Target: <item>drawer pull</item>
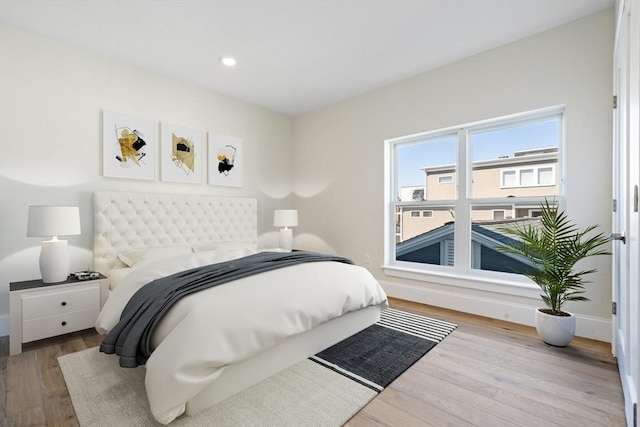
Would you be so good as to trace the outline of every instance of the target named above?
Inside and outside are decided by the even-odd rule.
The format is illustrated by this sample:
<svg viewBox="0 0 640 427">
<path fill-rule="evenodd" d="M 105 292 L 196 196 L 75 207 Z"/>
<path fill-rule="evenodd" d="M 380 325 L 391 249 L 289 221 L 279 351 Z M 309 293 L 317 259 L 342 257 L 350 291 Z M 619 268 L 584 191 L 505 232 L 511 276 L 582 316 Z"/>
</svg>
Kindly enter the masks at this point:
<svg viewBox="0 0 640 427">
<path fill-rule="evenodd" d="M 68 302 L 65 301 L 61 302 L 62 307 L 63 306 L 66 306 L 68 304 L 66 303 Z"/>
<path fill-rule="evenodd" d="M 68 322 L 65 321 L 61 322 L 62 327 L 63 326 L 66 326 L 68 324 L 66 323 Z"/>
</svg>

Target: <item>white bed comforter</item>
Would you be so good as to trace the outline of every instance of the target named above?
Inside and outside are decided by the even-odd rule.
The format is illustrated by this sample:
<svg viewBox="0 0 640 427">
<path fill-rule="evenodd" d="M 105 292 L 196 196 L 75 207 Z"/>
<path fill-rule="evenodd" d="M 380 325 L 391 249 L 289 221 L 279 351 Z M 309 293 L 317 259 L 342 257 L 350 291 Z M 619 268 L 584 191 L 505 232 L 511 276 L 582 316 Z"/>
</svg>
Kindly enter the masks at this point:
<svg viewBox="0 0 640 427">
<path fill-rule="evenodd" d="M 386 295 L 378 283 L 368 271 L 361 267 L 335 262 L 311 262 L 267 272 L 208 289 L 184 298 L 176 304 L 160 323 L 154 334 L 152 342 L 154 350 L 146 364 L 146 388 L 152 414 L 159 423 L 167 424 L 184 412 L 186 403 L 216 379 L 226 367 L 250 357 L 281 342 L 290 336 L 304 332 L 346 313 L 386 302 Z M 156 262 L 135 269 L 119 283 L 105 304 L 96 322 L 96 328 L 100 334 L 107 334 L 116 324 L 129 298 L 141 287 L 157 278 L 188 269 L 252 254 L 257 251 L 247 249 L 194 253 Z"/>
</svg>

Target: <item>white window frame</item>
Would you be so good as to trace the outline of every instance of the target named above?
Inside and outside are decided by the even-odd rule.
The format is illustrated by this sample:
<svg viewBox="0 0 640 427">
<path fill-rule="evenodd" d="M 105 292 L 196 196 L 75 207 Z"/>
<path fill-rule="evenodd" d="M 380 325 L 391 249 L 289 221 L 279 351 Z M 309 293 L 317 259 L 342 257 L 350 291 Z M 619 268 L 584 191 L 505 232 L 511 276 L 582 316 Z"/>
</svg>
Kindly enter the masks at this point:
<svg viewBox="0 0 640 427">
<path fill-rule="evenodd" d="M 539 288 L 528 279 L 521 275 L 474 269 L 471 265 L 473 251 L 477 251 L 471 238 L 471 210 L 473 206 L 480 206 L 504 204 L 513 204 L 513 198 L 498 198 L 476 199 L 470 197 L 472 186 L 471 164 L 467 159 L 471 152 L 469 145 L 469 133 L 502 128 L 511 125 L 532 123 L 553 118 L 559 120 L 558 170 L 554 169 L 554 180 L 557 175 L 558 196 L 554 199 L 560 208 L 564 209 L 564 183 L 565 107 L 561 105 L 468 124 L 385 140 L 385 222 L 384 239 L 385 245 L 383 271 L 389 276 L 434 283 L 445 286 L 460 287 L 519 296 L 539 300 Z M 427 139 L 443 137 L 457 135 L 456 194 L 456 200 L 424 201 L 419 206 L 453 206 L 455 210 L 454 237 L 455 262 L 453 267 L 396 260 L 395 208 L 400 203 L 396 193 L 397 165 L 395 155 L 396 148 L 402 145 L 422 142 Z M 536 206 L 544 201 L 544 197 L 519 197 L 518 202 Z"/>
<path fill-rule="evenodd" d="M 511 188 L 518 188 L 537 187 L 552 186 L 556 185 L 555 179 L 556 169 L 555 165 L 545 165 L 543 166 L 533 166 L 517 167 L 501 169 L 500 174 L 500 185 L 502 189 Z M 522 185 L 521 172 L 525 170 L 532 170 L 536 183 L 531 184 Z M 552 182 L 541 184 L 539 181 L 539 171 L 542 169 L 551 169 Z M 505 185 L 505 181 L 504 177 L 505 173 L 510 173 L 514 172 L 516 176 L 516 185 Z"/>
<path fill-rule="evenodd" d="M 503 216 L 502 218 L 498 219 L 499 220 L 506 219 L 507 217 L 506 210 L 504 209 L 495 209 L 493 210 L 492 211 L 492 216 L 493 220 L 497 220 L 496 219 L 495 217 L 497 212 L 502 212 Z"/>
<path fill-rule="evenodd" d="M 424 218 L 432 218 L 433 216 L 433 211 L 431 210 L 422 210 L 421 213 L 421 217 Z"/>
<path fill-rule="evenodd" d="M 437 182 L 439 183 L 437 184 L 453 184 L 454 182 L 453 175 L 441 175 L 443 176 L 438 176 Z M 443 178 L 447 178 L 446 180 Z"/>
</svg>

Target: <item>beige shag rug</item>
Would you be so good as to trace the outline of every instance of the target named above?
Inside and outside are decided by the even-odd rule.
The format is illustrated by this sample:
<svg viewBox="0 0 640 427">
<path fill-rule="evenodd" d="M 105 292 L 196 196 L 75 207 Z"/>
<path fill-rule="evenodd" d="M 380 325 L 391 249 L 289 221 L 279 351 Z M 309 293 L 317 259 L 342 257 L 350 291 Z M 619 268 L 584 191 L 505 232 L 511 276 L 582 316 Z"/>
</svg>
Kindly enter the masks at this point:
<svg viewBox="0 0 640 427">
<path fill-rule="evenodd" d="M 341 426 L 372 399 L 376 396 L 376 392 L 309 360 L 305 360 L 254 386 L 192 417 L 184 415 L 172 422 L 170 426 L 240 426 L 244 427 L 259 426 L 320 426 L 324 427 Z M 124 369 L 118 366 L 118 356 L 101 354 L 97 347 L 62 356 L 58 359 L 80 426 L 84 427 L 95 426 L 115 427 L 120 426 L 147 426 L 160 425 L 153 418 L 149 410 L 144 383 L 144 368 Z"/>
</svg>

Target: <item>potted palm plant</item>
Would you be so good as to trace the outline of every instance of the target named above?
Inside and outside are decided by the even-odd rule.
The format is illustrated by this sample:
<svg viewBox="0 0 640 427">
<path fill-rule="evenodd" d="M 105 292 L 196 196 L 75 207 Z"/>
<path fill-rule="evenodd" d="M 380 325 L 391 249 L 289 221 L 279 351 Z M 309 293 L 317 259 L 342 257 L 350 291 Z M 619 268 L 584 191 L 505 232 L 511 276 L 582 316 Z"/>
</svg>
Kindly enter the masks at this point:
<svg viewBox="0 0 640 427">
<path fill-rule="evenodd" d="M 569 344 L 575 333 L 575 318 L 572 313 L 563 310 L 564 303 L 568 301 L 588 301 L 584 294 L 585 276 L 594 273 L 597 269 L 577 270 L 575 264 L 588 257 L 611 254 L 605 247 L 611 238 L 601 233 L 595 233 L 598 225 L 592 225 L 581 230 L 569 219 L 565 212 L 560 210 L 546 199 L 541 205 L 540 225 L 515 225 L 508 227 L 502 227 L 500 231 L 513 238 L 513 242 L 497 247 L 499 251 L 524 257 L 531 264 L 530 268 L 517 271 L 535 282 L 541 289 L 541 297 L 547 308 L 537 308 L 535 322 L 538 334 L 546 344 L 563 347 Z"/>
</svg>

